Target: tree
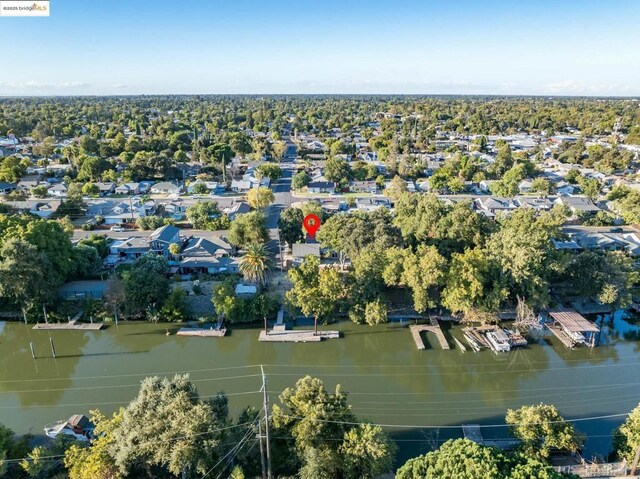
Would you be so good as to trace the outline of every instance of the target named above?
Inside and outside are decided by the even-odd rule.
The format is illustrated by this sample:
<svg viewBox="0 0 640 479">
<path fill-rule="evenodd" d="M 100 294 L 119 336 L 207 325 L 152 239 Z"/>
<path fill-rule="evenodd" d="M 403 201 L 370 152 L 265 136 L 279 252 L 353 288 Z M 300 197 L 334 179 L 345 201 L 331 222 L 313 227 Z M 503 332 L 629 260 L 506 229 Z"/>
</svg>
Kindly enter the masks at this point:
<svg viewBox="0 0 640 479">
<path fill-rule="evenodd" d="M 171 255 L 175 258 L 176 258 L 180 255 L 181 249 L 180 245 L 177 243 L 170 243 L 169 246 L 168 250 Z"/>
<path fill-rule="evenodd" d="M 296 191 L 306 186 L 311 182 L 311 177 L 306 171 L 302 171 L 297 173 L 293 177 L 292 182 L 292 186 Z"/>
<path fill-rule="evenodd" d="M 386 284 L 390 286 L 407 286 L 412 290 L 413 296 L 414 308 L 417 312 L 421 313 L 435 306 L 434 289 L 444 281 L 447 261 L 438 252 L 434 246 L 421 245 L 415 253 L 408 249 L 391 248 L 388 252 L 388 263 L 383 274 Z"/>
<path fill-rule="evenodd" d="M 7 459 L 11 460 L 18 458 L 22 458 L 27 455 L 28 449 L 29 435 L 23 436 L 20 440 L 16 439 L 12 430 L 0 423 L 0 477 L 6 477 L 3 475 L 7 474 L 11 467 L 10 463 L 6 462 Z"/>
<path fill-rule="evenodd" d="M 278 226 L 281 238 L 291 247 L 295 243 L 301 242 L 304 238 L 302 230 L 302 226 L 304 218 L 302 210 L 297 208 L 288 207 L 281 212 L 278 221 Z"/>
<path fill-rule="evenodd" d="M 247 194 L 247 200 L 250 206 L 255 209 L 261 210 L 265 208 L 275 201 L 275 197 L 273 191 L 269 188 L 265 187 L 251 188 Z"/>
<path fill-rule="evenodd" d="M 549 465 L 532 458 L 518 454 L 505 453 L 495 448 L 483 446 L 466 439 L 459 439 L 446 441 L 439 449 L 409 460 L 397 471 L 396 479 L 439 479 L 443 478 L 470 479 L 559 479 L 572 477 L 577 478 L 577 476 L 558 473 Z"/>
<path fill-rule="evenodd" d="M 445 283 L 445 287 L 442 294 L 442 304 L 454 313 L 460 312 L 467 314 L 476 311 L 492 313 L 498 311 L 503 301 L 507 298 L 508 292 L 501 280 L 500 270 L 498 264 L 492 260 L 480 249 L 469 249 L 462 253 L 454 253 L 452 259 Z"/>
<path fill-rule="evenodd" d="M 291 305 L 300 309 L 305 316 L 313 316 L 316 332 L 318 320 L 328 318 L 335 310 L 340 300 L 344 298 L 346 291 L 343 279 L 335 268 L 319 268 L 319 259 L 309 255 L 300 266 L 290 269 L 288 274 L 293 286 L 284 296 Z"/>
<path fill-rule="evenodd" d="M 107 417 L 97 410 L 91 411 L 91 422 L 95 425 L 94 434 L 90 447 L 85 447 L 75 444 L 65 451 L 64 464 L 68 471 L 69 479 L 119 479 L 123 477 L 116 465 L 111 451 L 114 445 L 113 431 L 121 425 L 124 409 L 122 408 L 114 413 L 112 417 Z"/>
<path fill-rule="evenodd" d="M 82 187 L 82 191 L 84 195 L 97 197 L 100 193 L 100 190 L 98 186 L 94 183 L 87 183 Z"/>
<path fill-rule="evenodd" d="M 194 229 L 211 229 L 214 223 L 214 219 L 220 215 L 217 202 L 205 201 L 199 201 L 188 207 L 186 211 L 186 216 Z"/>
<path fill-rule="evenodd" d="M 31 195 L 37 198 L 44 198 L 48 196 L 48 188 L 42 184 L 31 189 Z"/>
<path fill-rule="evenodd" d="M 202 195 L 207 194 L 209 193 L 209 189 L 206 184 L 207 183 L 201 182 L 197 182 L 193 187 L 193 192 L 196 194 Z"/>
<path fill-rule="evenodd" d="M 162 217 L 154 215 L 148 216 L 141 216 L 137 218 L 135 223 L 137 228 L 144 230 L 154 230 L 164 225 L 164 221 Z"/>
<path fill-rule="evenodd" d="M 167 297 L 169 292 L 169 282 L 165 275 L 168 270 L 168 264 L 166 259 L 162 256 L 151 253 L 147 253 L 136 260 L 129 271 L 123 272 L 123 277 L 126 294 L 126 310 L 129 316 L 139 316 L 145 313 L 149 309 L 159 309 L 162 305 Z"/>
<path fill-rule="evenodd" d="M 108 254 L 108 249 L 105 236 L 94 234 L 93 233 L 90 237 L 79 240 L 77 244 L 82 245 L 91 246 L 95 248 L 101 258 L 105 258 Z"/>
<path fill-rule="evenodd" d="M 234 286 L 231 282 L 226 281 L 214 285 L 212 292 L 212 302 L 218 316 L 228 319 L 233 318 L 242 301 L 236 297 Z"/>
<path fill-rule="evenodd" d="M 190 315 L 189 309 L 185 300 L 187 296 L 187 292 L 183 289 L 179 287 L 174 287 L 169 294 L 164 302 L 162 309 L 160 311 L 160 320 L 171 322 L 176 321 L 181 321 L 189 317 Z"/>
<path fill-rule="evenodd" d="M 203 475 L 211 464 L 215 464 L 221 442 L 220 429 L 228 419 L 216 412 L 211 403 L 200 400 L 196 387 L 189 380 L 188 375 L 177 375 L 172 378 L 149 377 L 142 381 L 138 395 L 124 409 L 120 423 L 116 425 L 112 433 L 113 441 L 109 450 L 121 474 L 126 475 L 140 466 L 154 465 L 162 467 L 175 475 L 192 471 Z"/>
<path fill-rule="evenodd" d="M 558 236 L 562 220 L 554 217 L 552 213 L 547 213 L 537 216 L 533 209 L 518 209 L 508 218 L 501 220 L 500 229 L 490 237 L 486 247 L 486 253 L 499 264 L 504 277 L 507 281 L 506 286 L 510 290 L 512 299 L 516 296 L 520 296 L 533 306 L 544 305 L 548 302 L 549 292 L 549 278 L 552 271 L 557 268 L 555 264 L 555 249 L 550 238 Z"/>
<path fill-rule="evenodd" d="M 15 301 L 25 312 L 35 305 L 45 301 L 52 292 L 56 285 L 52 284 L 48 273 L 52 266 L 46 254 L 38 251 L 36 247 L 29 243 L 18 238 L 11 238 L 6 240 L 0 251 L 0 295 Z"/>
<path fill-rule="evenodd" d="M 619 458 L 624 459 L 630 464 L 632 464 L 637 450 L 640 446 L 640 405 L 631 411 L 624 423 L 614 431 L 613 440 L 613 446 L 615 451 Z"/>
<path fill-rule="evenodd" d="M 324 175 L 328 181 L 332 181 L 338 183 L 344 183 L 348 182 L 351 176 L 351 170 L 348 163 L 344 159 L 340 158 L 333 157 L 326 160 L 325 165 L 324 171 Z"/>
<path fill-rule="evenodd" d="M 255 169 L 257 179 L 261 179 L 265 177 L 270 179 L 271 183 L 277 181 L 282 175 L 282 171 L 281 167 L 275 164 L 271 163 L 263 163 Z"/>
<path fill-rule="evenodd" d="M 266 216 L 261 212 L 256 211 L 237 215 L 231 224 L 228 237 L 230 242 L 236 246 L 245 247 L 251 244 L 262 244 L 267 242 L 269 237 L 266 227 Z"/>
<path fill-rule="evenodd" d="M 508 410 L 505 419 L 515 437 L 521 441 L 520 446 L 524 453 L 530 456 L 546 459 L 552 450 L 558 449 L 565 451 L 576 452 L 582 448 L 583 438 L 574 428 L 572 424 L 565 421 L 554 406 L 541 404 L 536 406 L 524 406 L 516 410 Z"/>
<path fill-rule="evenodd" d="M 0 181 L 3 181 L 11 183 L 16 183 L 26 174 L 27 168 L 30 164 L 28 161 L 22 160 L 16 156 L 8 156 L 0 160 Z"/>
<path fill-rule="evenodd" d="M 388 308 L 386 303 L 379 298 L 375 300 L 366 304 L 365 311 L 365 320 L 366 324 L 371 325 L 386 323 L 388 319 Z"/>
<path fill-rule="evenodd" d="M 284 141 L 280 140 L 273 143 L 272 148 L 273 153 L 274 157 L 278 160 L 282 160 L 282 159 L 288 148 L 287 143 Z"/>
<path fill-rule="evenodd" d="M 396 200 L 403 194 L 408 192 L 407 182 L 399 176 L 394 176 L 394 178 L 390 181 L 389 185 L 385 190 L 385 194 L 395 200 Z"/>
<path fill-rule="evenodd" d="M 583 298 L 595 298 L 603 304 L 611 305 L 617 308 L 623 308 L 631 304 L 632 300 L 631 290 L 638 281 L 638 273 L 633 265 L 633 260 L 621 252 L 602 252 L 585 251 L 571 257 L 566 267 L 565 278 L 572 292 L 576 295 Z"/>
<path fill-rule="evenodd" d="M 245 254 L 239 261 L 239 269 L 246 281 L 260 285 L 264 284 L 266 280 L 266 276 L 271 267 L 271 256 L 264 244 L 252 244 L 247 247 Z"/>
<path fill-rule="evenodd" d="M 74 276 L 81 278 L 89 276 L 99 270 L 101 266 L 101 258 L 96 248 L 92 246 L 84 244 L 79 244 L 73 248 Z"/>
<path fill-rule="evenodd" d="M 379 426 L 374 426 L 367 424 L 361 424 L 345 433 L 343 444 L 340 447 L 340 451 L 344 456 L 345 479 L 371 479 L 391 470 L 396 448 Z"/>
</svg>

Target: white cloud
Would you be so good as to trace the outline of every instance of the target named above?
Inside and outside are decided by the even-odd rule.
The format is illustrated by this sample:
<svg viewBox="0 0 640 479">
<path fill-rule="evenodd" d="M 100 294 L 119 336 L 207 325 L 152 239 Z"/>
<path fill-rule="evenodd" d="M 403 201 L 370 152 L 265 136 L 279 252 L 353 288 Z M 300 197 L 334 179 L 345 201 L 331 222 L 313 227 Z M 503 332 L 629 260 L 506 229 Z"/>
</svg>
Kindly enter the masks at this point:
<svg viewBox="0 0 640 479">
<path fill-rule="evenodd" d="M 556 95 L 601 95 L 605 96 L 612 95 L 630 95 L 639 93 L 638 87 L 633 87 L 629 85 L 625 85 L 610 83 L 592 83 L 575 80 L 565 80 L 561 81 L 544 84 L 541 88 L 541 92 Z"/>
</svg>

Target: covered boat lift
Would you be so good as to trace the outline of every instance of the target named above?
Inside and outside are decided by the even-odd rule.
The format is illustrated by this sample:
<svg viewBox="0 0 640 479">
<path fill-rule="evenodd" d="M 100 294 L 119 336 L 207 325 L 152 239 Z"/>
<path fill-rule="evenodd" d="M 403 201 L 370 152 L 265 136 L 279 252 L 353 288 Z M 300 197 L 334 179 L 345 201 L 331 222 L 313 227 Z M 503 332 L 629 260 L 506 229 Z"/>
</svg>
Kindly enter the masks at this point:
<svg viewBox="0 0 640 479">
<path fill-rule="evenodd" d="M 598 326 L 585 318 L 579 313 L 572 309 L 558 308 L 549 311 L 549 315 L 553 320 L 553 324 L 546 324 L 550 331 L 568 348 L 572 348 L 580 344 L 584 344 L 590 347 L 594 347 L 597 335 L 601 330 Z"/>
</svg>

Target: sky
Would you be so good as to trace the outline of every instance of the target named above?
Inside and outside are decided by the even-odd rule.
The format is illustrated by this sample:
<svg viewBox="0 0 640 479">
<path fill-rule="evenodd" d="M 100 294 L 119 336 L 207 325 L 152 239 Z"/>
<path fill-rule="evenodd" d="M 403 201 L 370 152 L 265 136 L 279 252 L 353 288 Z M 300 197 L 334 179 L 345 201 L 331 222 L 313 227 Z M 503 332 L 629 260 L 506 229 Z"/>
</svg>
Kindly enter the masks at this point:
<svg viewBox="0 0 640 479">
<path fill-rule="evenodd" d="M 415 0 L 287 0 L 50 0 L 51 17 L 23 18 L 0 16 L 0 96 L 33 95 L 210 94 L 260 94 L 279 93 L 302 94 L 486 94 L 640 96 L 640 1 L 636 0 Z"/>
</svg>

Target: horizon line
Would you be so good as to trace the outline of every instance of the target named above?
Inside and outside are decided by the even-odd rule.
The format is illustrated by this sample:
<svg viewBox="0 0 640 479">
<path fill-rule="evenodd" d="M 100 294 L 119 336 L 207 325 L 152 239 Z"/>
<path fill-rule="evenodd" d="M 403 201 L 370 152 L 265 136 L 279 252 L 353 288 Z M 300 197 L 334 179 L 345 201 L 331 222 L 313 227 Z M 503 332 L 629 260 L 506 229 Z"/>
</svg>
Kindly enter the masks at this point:
<svg viewBox="0 0 640 479">
<path fill-rule="evenodd" d="M 578 98 L 601 99 L 623 99 L 640 100 L 640 95 L 626 95 L 604 94 L 597 95 L 583 94 L 567 94 L 515 93 L 506 94 L 496 93 L 334 93 L 284 93 L 279 93 L 120 93 L 114 93 L 58 94 L 6 94 L 0 93 L 0 99 L 39 98 L 88 98 L 111 97 L 147 97 L 180 96 L 188 97 L 199 96 L 257 96 L 287 96 L 291 97 L 322 96 L 360 97 L 364 96 L 391 97 L 446 97 L 450 96 L 465 97 L 486 97 L 509 98 Z"/>
</svg>

